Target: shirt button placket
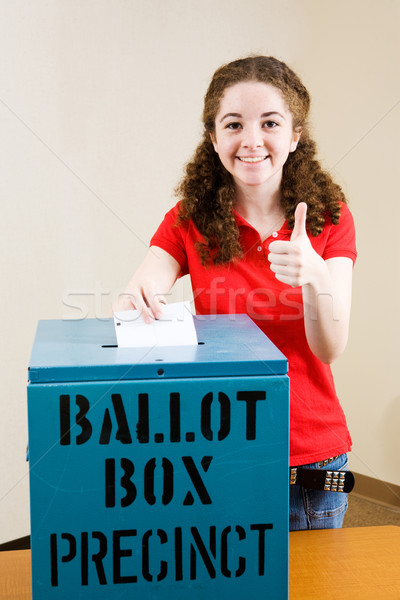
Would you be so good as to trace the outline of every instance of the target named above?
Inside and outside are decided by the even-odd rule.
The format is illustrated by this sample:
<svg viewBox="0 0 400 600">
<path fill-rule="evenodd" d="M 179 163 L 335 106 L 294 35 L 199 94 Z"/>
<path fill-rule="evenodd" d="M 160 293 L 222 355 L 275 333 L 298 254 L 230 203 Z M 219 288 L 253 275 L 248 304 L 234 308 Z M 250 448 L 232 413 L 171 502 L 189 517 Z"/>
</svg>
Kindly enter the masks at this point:
<svg viewBox="0 0 400 600">
<path fill-rule="evenodd" d="M 256 247 L 257 253 L 257 265 L 262 268 L 265 268 L 265 253 L 264 248 L 262 243 L 258 243 L 260 244 Z"/>
</svg>

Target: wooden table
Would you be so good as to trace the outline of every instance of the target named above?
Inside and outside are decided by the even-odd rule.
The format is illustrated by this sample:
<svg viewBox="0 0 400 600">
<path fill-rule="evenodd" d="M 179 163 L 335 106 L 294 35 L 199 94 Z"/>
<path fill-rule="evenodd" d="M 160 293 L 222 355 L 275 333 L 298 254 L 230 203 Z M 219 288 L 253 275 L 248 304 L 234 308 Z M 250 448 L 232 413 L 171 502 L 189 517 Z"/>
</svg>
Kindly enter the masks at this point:
<svg viewBox="0 0 400 600">
<path fill-rule="evenodd" d="M 392 526 L 382 526 L 294 532 L 290 532 L 289 570 L 290 600 L 337 600 L 341 598 L 353 600 L 400 600 L 400 527 Z"/>
<path fill-rule="evenodd" d="M 337 530 L 303 531 L 290 533 L 290 596 L 290 600 L 326 600 L 342 598 L 353 600 L 400 600 L 400 526 L 349 528 Z M 30 550 L 0 552 L 0 600 L 31 600 L 30 577 Z"/>
</svg>

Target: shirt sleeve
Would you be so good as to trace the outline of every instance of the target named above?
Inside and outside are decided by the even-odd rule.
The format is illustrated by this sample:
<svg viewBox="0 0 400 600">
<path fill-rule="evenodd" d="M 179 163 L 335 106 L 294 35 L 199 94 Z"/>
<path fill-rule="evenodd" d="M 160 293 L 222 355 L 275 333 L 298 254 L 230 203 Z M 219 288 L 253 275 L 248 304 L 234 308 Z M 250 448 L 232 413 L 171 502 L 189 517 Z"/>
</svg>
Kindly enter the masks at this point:
<svg viewBox="0 0 400 600">
<path fill-rule="evenodd" d="M 181 276 L 188 273 L 188 266 L 187 255 L 185 247 L 184 230 L 183 225 L 176 225 L 179 209 L 179 201 L 176 206 L 167 212 L 163 220 L 150 241 L 150 246 L 156 246 L 161 248 L 170 254 L 181 266 Z"/>
<path fill-rule="evenodd" d="M 353 217 L 347 205 L 343 204 L 341 206 L 341 213 L 338 225 L 329 224 L 329 233 L 325 247 L 322 256 L 325 260 L 330 258 L 339 257 L 348 257 L 355 263 L 357 256 L 355 232 L 355 229 Z"/>
</svg>

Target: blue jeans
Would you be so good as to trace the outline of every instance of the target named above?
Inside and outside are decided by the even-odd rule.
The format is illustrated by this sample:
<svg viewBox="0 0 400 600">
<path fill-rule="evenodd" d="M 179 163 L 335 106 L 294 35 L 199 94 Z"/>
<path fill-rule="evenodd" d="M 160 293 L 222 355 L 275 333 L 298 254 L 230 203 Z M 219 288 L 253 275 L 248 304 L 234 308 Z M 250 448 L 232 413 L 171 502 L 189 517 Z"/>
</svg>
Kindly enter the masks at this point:
<svg viewBox="0 0 400 600">
<path fill-rule="evenodd" d="M 289 528 L 291 531 L 295 530 L 318 529 L 341 528 L 345 513 L 347 509 L 347 498 L 348 494 L 341 492 L 330 492 L 308 489 L 304 488 L 299 485 L 290 485 L 289 518 Z M 321 468 L 327 470 L 348 470 L 348 465 L 347 454 L 342 454 L 336 460 Z M 311 463 L 303 466 L 309 468 L 317 468 L 318 463 Z"/>
</svg>

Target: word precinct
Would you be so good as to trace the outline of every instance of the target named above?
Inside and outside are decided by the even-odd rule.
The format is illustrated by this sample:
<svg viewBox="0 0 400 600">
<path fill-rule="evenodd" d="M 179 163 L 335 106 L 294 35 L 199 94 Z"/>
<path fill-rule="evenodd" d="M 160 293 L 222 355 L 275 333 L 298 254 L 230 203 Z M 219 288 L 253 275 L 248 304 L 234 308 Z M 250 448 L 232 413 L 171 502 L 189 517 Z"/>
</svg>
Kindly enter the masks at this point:
<svg viewBox="0 0 400 600">
<path fill-rule="evenodd" d="M 265 576 L 266 560 L 268 545 L 267 532 L 274 527 L 271 523 L 256 523 L 246 527 L 240 525 L 210 526 L 207 533 L 194 526 L 187 530 L 179 527 L 169 530 L 159 528 L 142 531 L 135 529 L 115 530 L 108 536 L 99 531 L 82 531 L 78 537 L 68 532 L 50 534 L 51 554 L 51 581 L 53 588 L 61 584 L 60 577 L 70 576 L 66 570 L 68 563 L 77 563 L 81 585 L 86 586 L 94 582 L 104 585 L 136 583 L 141 580 L 149 582 L 195 580 L 205 575 L 214 580 L 218 575 L 227 578 L 239 578 L 249 570 L 253 576 Z"/>
</svg>

